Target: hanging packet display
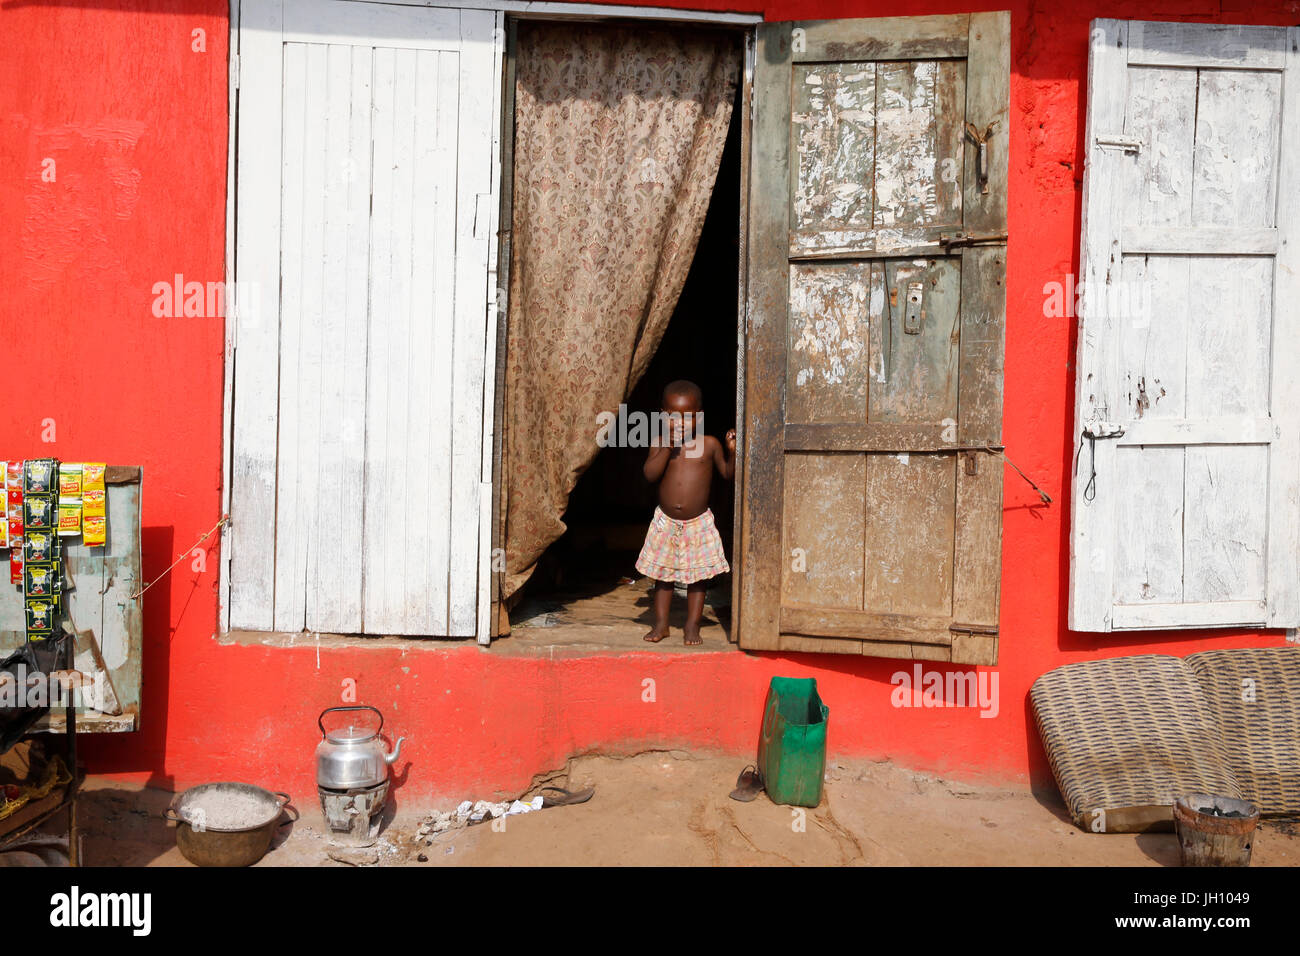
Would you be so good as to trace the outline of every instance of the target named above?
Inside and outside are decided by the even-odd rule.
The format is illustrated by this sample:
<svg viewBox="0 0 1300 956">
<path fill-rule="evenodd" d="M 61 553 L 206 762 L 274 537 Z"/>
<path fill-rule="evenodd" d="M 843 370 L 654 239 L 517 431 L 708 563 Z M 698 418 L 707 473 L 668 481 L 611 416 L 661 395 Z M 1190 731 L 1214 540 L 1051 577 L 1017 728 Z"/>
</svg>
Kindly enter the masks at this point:
<svg viewBox="0 0 1300 956">
<path fill-rule="evenodd" d="M 88 546 L 103 546 L 106 541 L 106 494 L 105 475 L 106 465 L 102 463 L 82 463 L 82 542 Z"/>
<path fill-rule="evenodd" d="M 10 549 L 10 583 L 20 586 L 23 582 L 23 556 L 22 552 L 23 540 L 23 461 L 7 461 L 5 468 L 4 477 L 7 536 Z"/>
</svg>

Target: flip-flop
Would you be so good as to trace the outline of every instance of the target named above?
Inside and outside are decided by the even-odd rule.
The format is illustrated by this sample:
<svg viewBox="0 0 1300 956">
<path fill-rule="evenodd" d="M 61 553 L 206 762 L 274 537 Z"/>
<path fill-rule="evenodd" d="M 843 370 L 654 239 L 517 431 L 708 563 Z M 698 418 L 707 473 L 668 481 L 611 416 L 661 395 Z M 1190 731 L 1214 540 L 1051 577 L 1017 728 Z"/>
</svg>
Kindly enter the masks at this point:
<svg viewBox="0 0 1300 956">
<path fill-rule="evenodd" d="M 541 792 L 543 808 L 581 804 L 590 800 L 594 793 L 594 788 L 590 787 L 575 792 L 559 787 L 542 787 Z M 559 796 L 548 795 L 545 791 L 552 791 Z"/>
<path fill-rule="evenodd" d="M 729 795 L 731 799 L 741 802 L 752 802 L 758 794 L 765 789 L 762 777 L 756 766 L 750 765 L 741 772 L 737 780 L 737 786 Z"/>
</svg>

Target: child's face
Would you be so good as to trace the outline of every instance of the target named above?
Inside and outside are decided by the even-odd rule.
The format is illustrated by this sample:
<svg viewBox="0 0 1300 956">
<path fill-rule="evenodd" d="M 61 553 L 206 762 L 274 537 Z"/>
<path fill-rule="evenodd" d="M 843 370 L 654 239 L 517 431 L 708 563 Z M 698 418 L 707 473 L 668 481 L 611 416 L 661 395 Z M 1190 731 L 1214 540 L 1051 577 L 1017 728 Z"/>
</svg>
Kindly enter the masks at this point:
<svg viewBox="0 0 1300 956">
<path fill-rule="evenodd" d="M 672 394 L 667 397 L 663 411 L 668 414 L 670 437 L 674 443 L 691 440 L 695 436 L 702 413 L 701 403 L 690 395 Z"/>
</svg>

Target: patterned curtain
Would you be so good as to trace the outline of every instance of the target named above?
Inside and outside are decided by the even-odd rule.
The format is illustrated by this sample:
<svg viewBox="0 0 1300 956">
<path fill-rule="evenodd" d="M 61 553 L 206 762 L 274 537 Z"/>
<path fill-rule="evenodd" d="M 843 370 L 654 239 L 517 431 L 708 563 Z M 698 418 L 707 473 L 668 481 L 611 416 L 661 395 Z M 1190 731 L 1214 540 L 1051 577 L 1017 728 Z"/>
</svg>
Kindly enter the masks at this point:
<svg viewBox="0 0 1300 956">
<path fill-rule="evenodd" d="M 527 581 L 543 551 L 566 530 L 561 518 L 577 480 L 598 453 L 598 413 L 616 411 L 646 369 L 673 312 L 696 249 L 725 142 L 738 73 L 738 48 L 733 34 L 696 28 L 675 30 L 521 22 L 518 43 L 514 164 L 513 249 L 509 295 L 503 483 L 506 563 L 502 597 L 509 598 Z"/>
</svg>

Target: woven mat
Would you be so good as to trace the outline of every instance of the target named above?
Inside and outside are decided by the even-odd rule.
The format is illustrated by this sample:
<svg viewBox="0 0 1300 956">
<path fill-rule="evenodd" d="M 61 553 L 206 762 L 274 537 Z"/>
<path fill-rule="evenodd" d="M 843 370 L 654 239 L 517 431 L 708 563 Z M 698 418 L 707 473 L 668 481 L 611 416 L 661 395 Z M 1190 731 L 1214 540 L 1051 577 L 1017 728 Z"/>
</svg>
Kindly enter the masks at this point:
<svg viewBox="0 0 1300 956">
<path fill-rule="evenodd" d="M 1275 647 L 1209 651 L 1190 655 L 1184 660 L 1197 679 L 1212 715 L 1220 726 L 1230 763 L 1241 786 L 1243 797 L 1255 803 L 1263 814 L 1300 814 L 1300 648 Z"/>
<path fill-rule="evenodd" d="M 1035 681 L 1029 693 L 1035 719 L 1057 783 L 1076 825 L 1094 832 L 1134 832 L 1171 826 L 1173 799 L 1186 794 L 1203 793 L 1234 797 L 1242 796 L 1223 738 L 1193 672 L 1181 658 L 1162 655 L 1141 655 L 1066 665 L 1045 673 Z"/>
</svg>

